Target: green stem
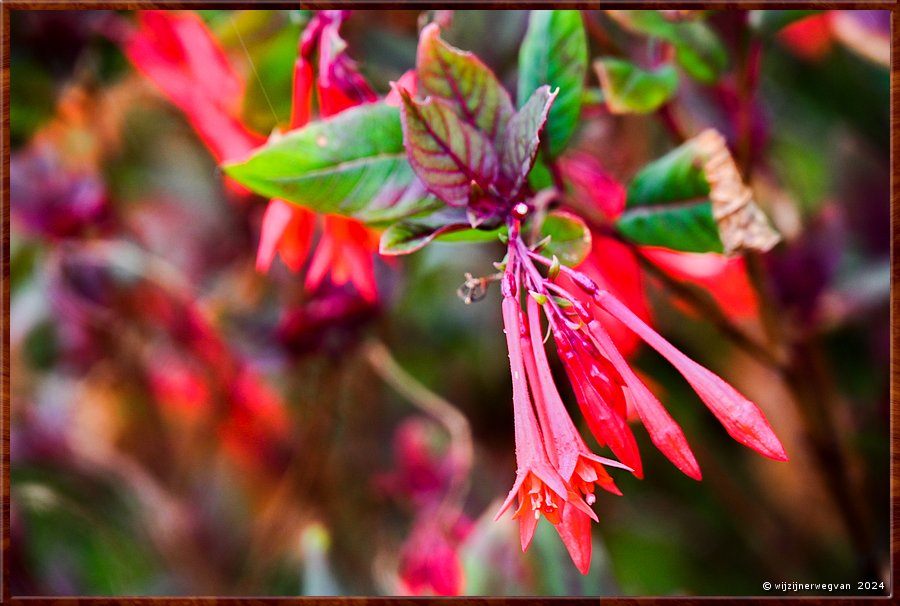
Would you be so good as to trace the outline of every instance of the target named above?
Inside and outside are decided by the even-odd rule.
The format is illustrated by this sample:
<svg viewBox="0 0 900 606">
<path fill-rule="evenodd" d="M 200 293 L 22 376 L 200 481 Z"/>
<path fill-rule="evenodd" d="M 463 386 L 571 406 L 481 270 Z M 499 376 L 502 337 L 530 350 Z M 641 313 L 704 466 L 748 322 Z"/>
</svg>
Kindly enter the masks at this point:
<svg viewBox="0 0 900 606">
<path fill-rule="evenodd" d="M 448 455 L 453 463 L 453 476 L 439 513 L 457 513 L 461 511 L 462 505 L 469 488 L 469 476 L 474 458 L 473 441 L 469 424 L 464 415 L 448 401 L 433 392 L 423 385 L 401 367 L 381 341 L 374 340 L 365 345 L 364 356 L 375 372 L 389 385 L 416 407 L 430 416 L 443 426 L 450 436 L 451 441 Z"/>
</svg>

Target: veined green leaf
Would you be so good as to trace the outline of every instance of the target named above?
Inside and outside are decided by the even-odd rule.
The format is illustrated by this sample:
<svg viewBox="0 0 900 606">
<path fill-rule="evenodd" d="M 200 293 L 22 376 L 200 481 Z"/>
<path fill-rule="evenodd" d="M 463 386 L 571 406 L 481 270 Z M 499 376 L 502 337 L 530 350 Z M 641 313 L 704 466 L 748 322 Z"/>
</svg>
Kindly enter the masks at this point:
<svg viewBox="0 0 900 606">
<path fill-rule="evenodd" d="M 350 216 L 368 222 L 386 221 L 417 213 L 435 206 L 436 200 L 427 193 L 416 177 L 406 158 L 398 109 L 378 103 L 351 108 L 326 120 L 318 121 L 274 139 L 256 150 L 246 160 L 222 165 L 226 174 L 260 195 L 280 198 L 316 211 Z"/>
<path fill-rule="evenodd" d="M 479 131 L 461 119 L 449 104 L 441 99 L 430 98 L 423 102 L 414 101 L 405 90 L 401 90 L 402 105 L 401 112 L 403 131 L 409 161 L 416 173 L 430 191 L 452 206 L 465 206 L 468 202 L 473 182 L 486 192 L 496 179 L 498 169 L 498 159 L 491 142 Z"/>
<path fill-rule="evenodd" d="M 551 211 L 545 218 L 541 226 L 540 233 L 541 239 L 551 237 L 540 252 L 547 257 L 557 256 L 562 263 L 574 267 L 581 263 L 591 250 L 592 240 L 590 231 L 582 219 L 576 215 L 563 211 Z"/>
<path fill-rule="evenodd" d="M 653 71 L 644 70 L 625 60 L 614 58 L 603 58 L 593 63 L 602 87 L 604 99 L 610 111 L 617 114 L 640 113 L 648 113 L 656 110 L 673 96 L 678 87 L 678 76 L 675 68 L 670 65 L 664 65 Z"/>
<path fill-rule="evenodd" d="M 627 210 L 615 222 L 620 233 L 633 242 L 644 245 L 657 246 L 685 252 L 724 252 L 717 224 L 713 216 L 711 202 L 707 200 L 702 202 L 679 205 L 644 207 Z"/>
<path fill-rule="evenodd" d="M 722 135 L 713 129 L 707 129 L 659 159 L 647 165 L 634 177 L 627 190 L 626 212 L 616 221 L 621 234 L 635 242 L 693 252 L 723 252 L 729 255 L 749 250 L 766 251 L 778 243 L 780 236 L 770 225 L 766 216 L 754 201 L 752 192 L 744 183 Z"/>
<path fill-rule="evenodd" d="M 544 138 L 550 157 L 556 157 L 564 150 L 578 123 L 587 68 L 588 57 L 587 42 L 580 12 L 576 10 L 531 10 L 528 28 L 520 50 L 519 59 L 518 104 L 522 107 L 534 90 L 545 83 L 552 89 L 559 88 L 559 93 L 549 113 Z"/>
<path fill-rule="evenodd" d="M 626 207 L 645 206 L 698 199 L 708 197 L 710 189 L 703 170 L 703 159 L 699 156 L 697 147 L 689 141 L 643 167 L 633 178 L 627 188 Z"/>
<path fill-rule="evenodd" d="M 514 196 L 525 182 L 534 163 L 540 142 L 541 131 L 545 126 L 548 114 L 559 91 L 550 92 L 550 86 L 544 85 L 533 92 L 530 98 L 509 122 L 503 144 L 500 150 L 500 169 L 511 184 L 508 189 L 510 196 Z"/>
<path fill-rule="evenodd" d="M 440 28 L 433 23 L 423 29 L 420 35 L 416 64 L 418 84 L 421 93 L 444 100 L 467 122 L 488 135 L 492 141 L 499 141 L 514 110 L 509 94 L 499 82 L 493 72 L 472 53 L 459 50 L 449 45 L 440 38 Z"/>
</svg>

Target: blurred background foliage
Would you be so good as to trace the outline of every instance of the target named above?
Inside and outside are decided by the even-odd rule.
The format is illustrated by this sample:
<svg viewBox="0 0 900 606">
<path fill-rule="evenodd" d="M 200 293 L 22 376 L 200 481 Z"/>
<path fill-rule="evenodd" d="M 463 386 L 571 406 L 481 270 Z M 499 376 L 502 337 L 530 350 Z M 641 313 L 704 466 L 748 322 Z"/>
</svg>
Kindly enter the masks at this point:
<svg viewBox="0 0 900 606">
<path fill-rule="evenodd" d="M 848 582 L 886 578 L 889 559 L 889 69 L 818 14 L 763 42 L 753 114 L 754 174 L 745 176 L 786 241 L 762 259 L 773 302 L 805 345 L 815 381 L 830 394 L 820 413 L 802 414 L 781 378 L 735 348 L 704 319 L 684 311 L 660 282 L 646 278 L 657 328 L 691 356 L 723 375 L 764 409 L 791 456 L 790 464 L 772 463 L 734 444 L 673 370 L 648 349 L 639 349 L 635 362 L 686 431 L 705 476 L 700 484 L 678 473 L 638 431 L 646 479 L 615 475 L 625 497 L 600 494 L 592 571 L 582 578 L 545 522 L 527 554 L 519 552 L 515 523 L 491 521 L 515 471 L 509 373 L 495 290 L 469 307 L 455 295 L 464 273 L 485 274 L 502 254 L 501 244 L 434 244 L 406 259 L 375 262 L 381 302 L 369 306 L 336 287 L 308 295 L 298 277 L 279 264 L 268 276 L 253 271 L 263 202 L 234 197 L 183 115 L 133 70 L 108 33 L 134 17 L 126 12 L 13 11 L 11 17 L 11 235 L 10 252 L 11 414 L 11 578 L 13 595 L 263 595 L 394 594 L 405 591 L 398 572 L 425 496 L 446 486 L 447 433 L 387 384 L 374 361 L 373 341 L 383 342 L 405 371 L 460 410 L 471 427 L 475 454 L 458 535 L 450 541 L 461 562 L 465 593 L 519 595 L 757 595 L 763 581 Z M 243 119 L 264 133 L 288 120 L 293 63 L 305 11 L 208 11 L 199 11 L 247 82 Z M 380 95 L 415 62 L 418 11 L 358 11 L 343 28 L 351 54 Z M 622 180 L 674 145 L 656 115 L 616 116 L 600 111 L 585 115 L 576 140 Z M 733 141 L 731 77 L 747 27 L 747 12 L 720 12 L 704 16 L 726 45 L 730 66 L 721 86 L 707 86 L 683 77 L 674 105 L 690 133 L 714 125 Z M 527 24 L 527 11 L 456 11 L 444 38 L 479 55 L 515 91 L 517 51 Z M 586 13 L 593 59 L 616 47 L 633 57 L 653 56 L 656 41 L 629 33 L 600 11 Z M 829 432 L 835 452 L 814 452 L 816 431 Z M 762 335 L 759 319 L 748 318 L 742 327 Z M 823 464 L 830 456 L 847 464 L 839 471 Z M 862 16 L 881 27 L 889 13 Z"/>
</svg>

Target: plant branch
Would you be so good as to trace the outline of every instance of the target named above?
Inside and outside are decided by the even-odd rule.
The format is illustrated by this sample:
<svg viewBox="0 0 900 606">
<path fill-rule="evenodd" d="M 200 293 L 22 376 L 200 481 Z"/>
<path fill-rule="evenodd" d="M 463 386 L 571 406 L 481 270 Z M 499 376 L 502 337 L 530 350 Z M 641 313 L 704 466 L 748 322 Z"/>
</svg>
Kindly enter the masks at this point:
<svg viewBox="0 0 900 606">
<path fill-rule="evenodd" d="M 453 464 L 453 475 L 441 508 L 446 512 L 459 512 L 469 488 L 469 476 L 474 458 L 473 441 L 469 424 L 464 415 L 448 401 L 428 389 L 401 367 L 381 340 L 372 340 L 364 348 L 364 357 L 373 369 L 384 381 L 416 407 L 430 416 L 443 426 L 451 437 L 449 456 Z"/>
</svg>

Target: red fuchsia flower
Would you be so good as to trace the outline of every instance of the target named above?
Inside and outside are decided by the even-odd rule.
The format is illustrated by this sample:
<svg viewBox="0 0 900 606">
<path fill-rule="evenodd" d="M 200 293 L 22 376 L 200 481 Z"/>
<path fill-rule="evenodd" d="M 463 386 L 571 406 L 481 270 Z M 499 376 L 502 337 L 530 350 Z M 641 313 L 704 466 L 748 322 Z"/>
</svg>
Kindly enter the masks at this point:
<svg viewBox="0 0 900 606">
<path fill-rule="evenodd" d="M 513 519 L 520 519 L 520 541 L 523 551 L 527 549 L 542 514 L 557 530 L 577 567 L 586 574 L 591 558 L 590 519 L 597 520 L 596 514 L 587 506 L 595 501 L 592 487 L 595 483 L 605 489 L 620 494 L 602 465 L 628 468 L 620 463 L 594 455 L 587 449 L 566 410 L 553 383 L 540 334 L 539 318 L 534 304 L 529 304 L 529 322 L 525 321 L 519 301 L 519 259 L 511 242 L 507 268 L 502 281 L 503 295 L 502 309 L 512 375 L 517 467 L 517 479 L 496 517 L 498 518 L 511 506 L 514 497 L 519 501 Z M 517 224 L 511 231 L 518 232 Z"/>
<path fill-rule="evenodd" d="M 755 318 L 758 313 L 757 301 L 747 276 L 743 258 L 730 258 L 714 253 L 687 253 L 647 246 L 639 246 L 638 251 L 672 277 L 701 286 L 710 293 L 722 309 L 734 319 Z M 643 322 L 651 323 L 650 309 L 644 290 L 645 279 L 634 251 L 628 246 L 599 229 L 592 229 L 592 251 L 577 269 L 620 300 Z M 607 173 L 598 160 L 591 155 L 575 152 L 560 160 L 561 171 L 573 187 L 573 194 L 580 203 L 589 205 L 590 209 L 601 221 L 614 222 L 625 209 L 626 192 L 624 187 Z M 635 351 L 641 341 L 636 334 L 603 310 L 588 306 L 612 338 L 620 352 L 627 357 Z M 585 304 L 589 303 L 578 288 L 563 274 L 559 280 Z"/>
<path fill-rule="evenodd" d="M 362 103 L 377 101 L 377 96 L 368 84 L 356 70 L 355 65 L 346 54 L 346 44 L 339 34 L 339 28 L 349 11 L 321 11 L 310 22 L 300 39 L 293 81 L 291 129 L 302 127 L 310 121 L 313 93 L 317 98 L 321 117 L 326 118 Z M 377 236 L 357 220 L 330 215 L 325 217 L 321 238 L 307 273 L 306 289 L 315 291 L 328 273 L 336 285 L 352 283 L 363 298 L 371 302 L 378 300 L 372 255 L 378 245 Z M 277 251 L 290 269 L 298 270 L 307 259 L 315 226 L 315 214 L 299 206 L 274 198 L 270 203 L 263 218 L 262 231 L 257 258 L 257 270 L 267 271 Z M 312 55 L 318 47 L 318 76 L 313 76 Z"/>
<path fill-rule="evenodd" d="M 401 550 L 399 571 L 400 581 L 400 592 L 404 595 L 430 595 L 451 596 L 460 595 L 464 587 L 464 574 L 456 547 L 461 539 L 453 529 L 448 531 L 428 516 L 422 516 L 417 521 L 409 537 Z"/>
<path fill-rule="evenodd" d="M 622 444 L 629 444 L 633 439 L 625 426 L 622 407 L 603 402 L 604 397 L 590 380 L 592 374 L 584 372 L 584 364 L 593 362 L 600 373 L 608 373 L 606 384 L 617 384 L 638 414 L 654 443 L 678 468 L 691 477 L 701 479 L 700 470 L 680 428 L 630 367 L 604 327 L 581 301 L 587 296 L 591 306 L 607 312 L 665 357 L 685 377 L 707 406 L 736 440 L 775 460 L 788 460 L 783 448 L 759 408 L 719 377 L 690 359 L 665 340 L 610 292 L 601 288 L 583 273 L 555 263 L 531 251 L 519 240 L 516 253 L 522 262 L 530 288 L 545 301 L 543 308 L 550 322 L 559 351 L 576 393 L 586 397 L 588 406 L 581 406 L 591 431 L 601 443 L 606 442 L 617 455 L 640 476 L 640 463 L 636 450 L 622 449 Z M 545 280 L 529 260 L 537 261 L 566 275 L 582 293 L 576 296 L 558 284 L 554 275 Z"/>
<path fill-rule="evenodd" d="M 146 76 L 184 113 L 218 163 L 237 160 L 265 142 L 265 137 L 248 129 L 240 120 L 244 86 L 213 34 L 196 14 L 188 12 L 143 11 L 138 13 L 138 28 L 126 31 L 121 41 L 125 53 L 138 70 Z M 328 117 L 359 103 L 375 101 L 377 97 L 345 53 L 346 46 L 338 31 L 348 11 L 319 11 L 301 36 L 292 89 L 291 129 L 305 126 L 312 117 L 312 96 L 317 98 L 321 117 Z M 307 281 L 307 288 L 311 290 L 319 286 L 328 273 L 336 284 L 352 283 L 367 301 L 377 300 L 372 255 L 377 249 L 377 239 L 357 220 L 330 215 L 321 224 L 321 238 L 310 265 L 317 270 Z M 299 271 L 309 258 L 318 219 L 316 214 L 297 205 L 273 198 L 264 212 L 256 264 L 259 271 L 267 272 L 277 253 L 291 270 Z M 312 57 L 318 49 L 318 75 L 314 74 Z M 228 180 L 230 188 L 245 194 L 246 189 Z"/>
<path fill-rule="evenodd" d="M 159 88 L 174 105 L 184 112 L 193 128 L 218 162 L 241 157 L 264 142 L 265 138 L 245 127 L 240 118 L 244 91 L 244 85 L 211 32 L 196 13 L 151 10 L 137 12 L 138 29 L 126 31 L 122 44 L 125 54 L 135 67 Z"/>
</svg>

